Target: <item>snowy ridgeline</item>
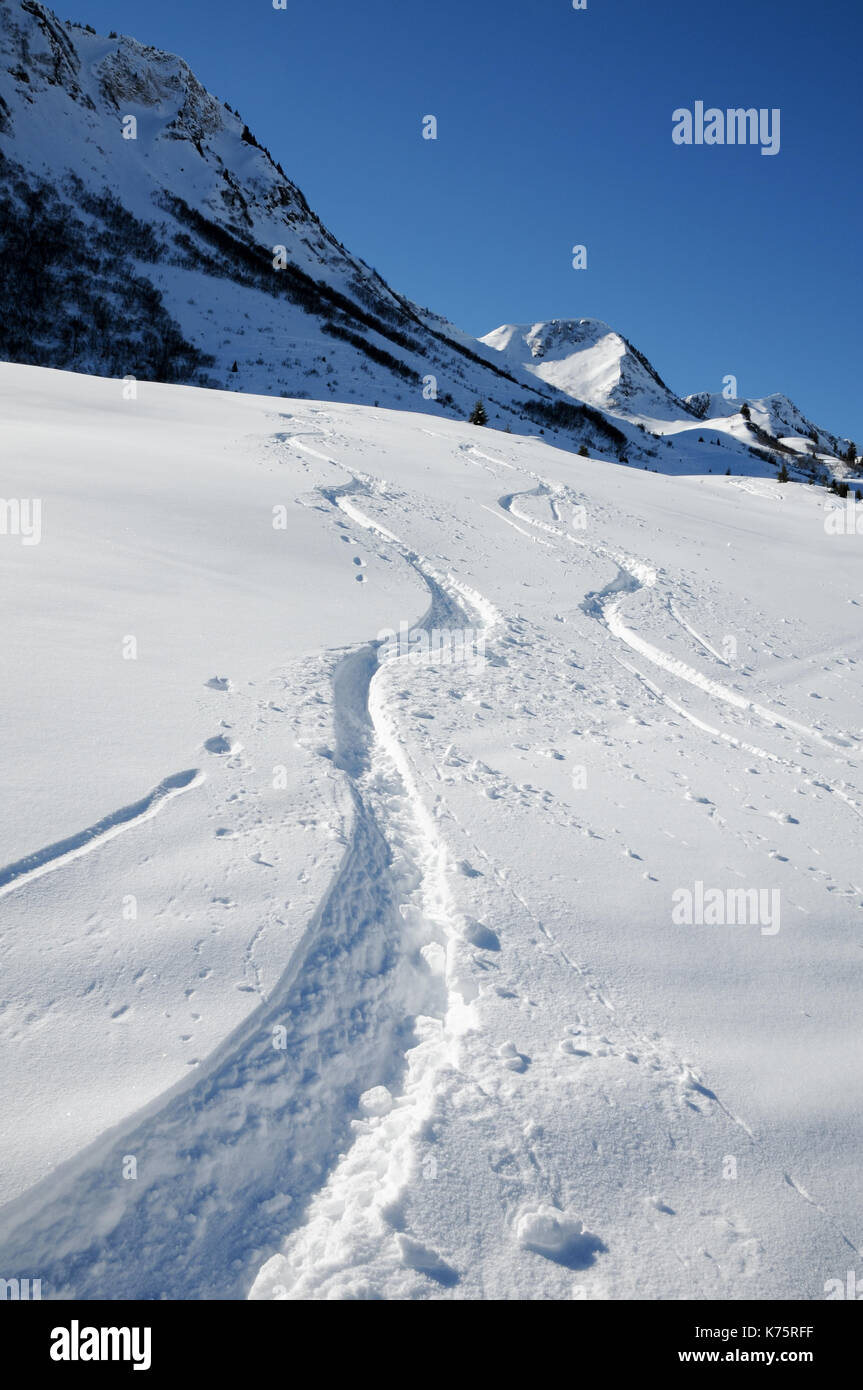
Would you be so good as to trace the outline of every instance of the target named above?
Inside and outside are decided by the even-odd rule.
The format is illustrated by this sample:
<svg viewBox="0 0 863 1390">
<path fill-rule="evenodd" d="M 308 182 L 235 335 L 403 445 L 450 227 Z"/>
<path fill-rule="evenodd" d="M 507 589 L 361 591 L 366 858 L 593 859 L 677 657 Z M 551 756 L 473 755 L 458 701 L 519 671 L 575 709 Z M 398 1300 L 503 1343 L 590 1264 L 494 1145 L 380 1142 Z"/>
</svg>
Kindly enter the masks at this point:
<svg viewBox="0 0 863 1390">
<path fill-rule="evenodd" d="M 747 402 L 732 379 L 683 400 L 668 388 L 645 355 L 607 324 L 586 317 L 499 328 L 479 341 L 405 298 L 337 239 L 310 209 L 302 193 L 230 106 L 205 90 L 183 59 L 123 36 L 104 37 L 60 19 L 36 0 L 8 0 L 0 6 L 0 359 L 82 372 L 422 411 L 436 418 L 465 419 L 482 397 L 492 424 L 521 435 L 542 431 L 560 446 L 662 473 L 776 476 L 783 463 L 795 478 L 856 475 L 856 447 L 813 423 L 782 394 Z"/>
<path fill-rule="evenodd" d="M 860 1259 L 859 977 L 862 537 L 828 492 L 749 477 L 663 477 L 557 451 L 544 441 L 403 412 L 123 383 L 3 365 L 4 497 L 0 508 L 6 795 L 0 808 L 2 949 L 0 1275 L 41 1279 L 43 1297 L 478 1298 L 819 1298 Z"/>
</svg>

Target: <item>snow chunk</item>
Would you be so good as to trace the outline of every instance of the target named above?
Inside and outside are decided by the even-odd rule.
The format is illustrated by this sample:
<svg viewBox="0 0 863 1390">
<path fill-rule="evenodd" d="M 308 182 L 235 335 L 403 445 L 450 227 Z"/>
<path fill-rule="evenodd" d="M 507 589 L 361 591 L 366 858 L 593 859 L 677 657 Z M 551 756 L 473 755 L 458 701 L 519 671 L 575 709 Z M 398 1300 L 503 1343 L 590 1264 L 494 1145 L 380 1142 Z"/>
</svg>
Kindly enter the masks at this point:
<svg viewBox="0 0 863 1390">
<path fill-rule="evenodd" d="M 360 1097 L 359 1106 L 361 1113 L 367 1117 L 383 1117 L 390 1113 L 393 1107 L 393 1098 L 389 1090 L 384 1086 L 376 1086 L 367 1091 Z"/>
<path fill-rule="evenodd" d="M 522 1248 L 574 1267 L 584 1267 L 592 1263 L 595 1251 L 604 1249 L 602 1242 L 586 1229 L 582 1220 L 547 1203 L 536 1203 L 523 1207 L 516 1218 L 514 1230 L 517 1242 Z"/>
</svg>

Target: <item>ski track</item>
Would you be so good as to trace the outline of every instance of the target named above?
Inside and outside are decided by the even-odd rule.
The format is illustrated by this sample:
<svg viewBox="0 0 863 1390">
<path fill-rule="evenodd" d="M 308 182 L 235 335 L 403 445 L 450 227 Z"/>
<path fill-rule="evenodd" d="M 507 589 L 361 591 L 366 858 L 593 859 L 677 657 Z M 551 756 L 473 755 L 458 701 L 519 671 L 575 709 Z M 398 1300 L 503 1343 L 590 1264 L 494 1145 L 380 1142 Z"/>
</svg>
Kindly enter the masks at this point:
<svg viewBox="0 0 863 1390">
<path fill-rule="evenodd" d="M 668 609 L 672 616 L 708 654 L 728 668 L 731 664 L 703 637 L 682 617 L 672 599 L 668 599 Z"/>
<path fill-rule="evenodd" d="M 416 664 L 417 656 L 409 651 L 380 663 L 369 690 L 369 713 L 382 753 L 396 772 L 419 845 L 419 901 L 402 908 L 408 922 L 416 915 L 424 924 L 422 953 L 440 974 L 443 992 L 437 1013 L 416 1018 L 417 1044 L 408 1050 L 400 1094 L 386 1099 L 384 1113 L 354 1123 L 356 1138 L 311 1206 L 305 1224 L 291 1235 L 285 1253 L 273 1257 L 261 1268 L 250 1296 L 255 1299 L 300 1299 L 315 1295 L 323 1285 L 373 1261 L 375 1251 L 389 1247 L 443 1284 L 458 1283 L 458 1274 L 402 1232 L 394 1234 L 394 1211 L 407 1184 L 417 1176 L 417 1141 L 433 1111 L 439 1091 L 439 1078 L 456 1065 L 459 1037 L 475 1026 L 470 1005 L 461 987 L 462 950 L 470 941 L 470 927 L 454 905 L 448 883 L 448 855 L 424 801 L 389 707 L 387 688 L 403 663 Z M 471 608 L 489 635 L 502 623 L 501 614 L 478 593 L 437 572 L 382 524 L 363 513 L 351 499 L 366 490 L 366 479 L 354 473 L 351 483 L 320 491 L 355 523 L 396 547 L 405 561 L 419 573 L 432 593 L 432 607 L 414 630 L 468 625 Z"/>
<path fill-rule="evenodd" d="M 215 1052 L 191 1082 L 182 1083 L 96 1142 L 5 1209 L 0 1228 L 0 1264 L 37 1271 L 50 1298 L 236 1298 L 273 1298 L 313 1297 L 327 1280 L 371 1261 L 379 1250 L 398 1245 L 400 1261 L 447 1285 L 459 1277 L 404 1233 L 395 1234 L 391 1214 L 416 1171 L 418 1138 L 434 1107 L 442 1078 L 455 1067 L 462 1038 L 477 1026 L 464 956 L 471 929 L 450 895 L 449 852 L 422 795 L 388 699 L 403 662 L 417 663 L 417 652 L 382 660 L 377 640 L 341 657 L 333 671 L 334 758 L 352 811 L 352 827 L 340 866 L 275 991 Z M 548 497 L 552 519 L 561 522 L 560 504 L 574 498 L 526 469 L 462 444 L 460 454 L 490 471 L 501 466 L 533 477 L 535 488 L 502 496 L 490 511 L 531 541 L 553 549 L 564 540 L 613 563 L 618 573 L 601 591 L 587 594 L 581 608 L 630 649 L 719 702 L 827 746 L 835 753 L 851 742 L 781 717 L 662 651 L 626 626 L 620 608 L 626 597 L 656 586 L 657 574 L 648 564 L 540 521 L 517 507 L 517 496 Z M 356 504 L 363 495 L 386 495 L 386 485 L 338 462 L 294 435 L 278 438 L 349 476 L 350 482 L 317 489 L 326 503 L 397 553 L 420 577 L 431 595 L 428 611 L 410 631 L 477 626 L 488 636 L 506 624 L 500 612 L 480 594 L 437 570 Z M 168 800 L 204 780 L 193 770 L 167 778 L 147 797 L 72 837 L 0 870 L 0 897 L 155 815 Z M 806 769 L 722 732 L 691 715 L 628 662 L 615 658 L 653 695 L 709 735 L 808 775 Z M 473 845 L 499 883 L 582 980 L 590 972 L 573 960 L 481 847 Z M 691 1066 L 668 1059 L 666 1069 L 683 1088 L 701 1093 L 757 1143 L 751 1129 L 705 1086 Z M 357 1118 L 360 1095 L 380 1086 L 389 1088 L 388 1108 Z M 670 614 L 706 652 L 727 664 L 667 600 Z M 785 1182 L 830 1222 L 833 1218 L 787 1173 Z M 138 1181 L 122 1181 L 124 1156 L 137 1158 Z M 590 995 L 613 1015 L 608 993 L 589 981 Z M 820 780 L 860 817 L 860 807 L 839 787 Z"/>
<path fill-rule="evenodd" d="M 581 607 L 587 615 L 600 619 L 611 633 L 655 665 L 714 698 L 781 729 L 786 728 L 819 741 L 836 754 L 840 749 L 856 747 L 849 738 L 827 734 L 779 715 L 763 705 L 746 699 L 640 638 L 624 623 L 619 606 L 624 597 L 656 587 L 658 575 L 651 565 L 601 544 L 591 544 L 529 515 L 517 506 L 516 497 L 548 497 L 553 516 L 560 517 L 553 499 L 572 501 L 568 488 L 556 488 L 531 470 L 526 470 L 536 481 L 536 487 L 521 492 L 505 494 L 498 499 L 498 510 L 481 504 L 486 510 L 501 517 L 532 542 L 550 543 L 534 533 L 539 529 L 559 541 L 563 539 L 611 561 L 619 572 L 600 592 L 588 594 Z M 629 663 L 620 661 L 657 698 L 702 731 L 752 755 L 780 764 L 811 783 L 815 781 L 809 769 L 711 726 L 686 710 Z M 753 1144 L 759 1142 L 751 1127 L 704 1084 L 691 1067 L 681 1066 L 688 1084 L 712 1100 L 734 1125 L 742 1129 Z M 568 966 L 583 976 L 583 969 L 572 960 L 520 896 L 515 894 L 523 910 L 535 921 L 543 934 L 560 952 Z M 828 1220 L 852 1249 L 857 1248 L 835 1220 L 792 1179 L 786 1178 L 790 1186 Z M 684 621 L 669 598 L 672 616 L 704 649 L 723 664 L 728 664 L 707 642 Z M 841 787 L 823 778 L 817 784 L 838 796 L 856 816 L 863 818 L 863 811 Z M 512 469 L 516 467 L 470 446 L 459 446 L 463 455 L 483 459 L 483 465 L 496 464 Z M 605 1008 L 614 1011 L 606 996 L 597 990 L 597 997 Z M 513 514 L 533 530 L 527 532 L 513 520 Z M 516 892 L 507 881 L 507 890 Z"/>
<path fill-rule="evenodd" d="M 408 1177 L 412 1137 L 434 1094 L 434 1077 L 471 1017 L 456 985 L 458 950 L 468 931 L 448 896 L 445 851 L 419 796 L 386 703 L 387 677 L 403 658 L 381 661 L 376 641 L 345 656 L 334 670 L 335 765 L 345 777 L 354 819 L 338 872 L 273 994 L 219 1047 L 190 1084 L 182 1083 L 124 1122 L 4 1209 L 0 1229 L 0 1265 L 38 1270 L 49 1298 L 233 1298 L 245 1296 L 260 1265 L 277 1248 L 338 1160 L 361 1094 L 374 1086 L 402 1087 L 401 1143 L 377 1141 L 374 1165 L 385 1159 L 396 1186 Z M 347 485 L 320 491 L 329 503 L 398 551 L 425 581 L 432 603 L 414 630 L 466 626 L 469 608 L 486 630 L 499 621 L 497 612 L 481 595 L 438 573 L 350 500 L 368 489 L 367 480 L 355 475 Z M 140 817 L 154 813 L 171 788 L 131 809 Z M 127 1154 L 137 1159 L 137 1181 L 123 1181 L 122 1164 Z M 325 462 L 341 465 L 295 440 Z"/>
<path fill-rule="evenodd" d="M 744 715 L 755 716 L 775 728 L 792 731 L 801 737 L 814 739 L 836 756 L 845 748 L 857 753 L 859 746 L 849 736 L 821 731 L 777 713 L 761 703 L 753 701 L 696 670 L 639 636 L 624 621 L 620 605 L 622 598 L 656 586 L 657 574 L 648 564 L 599 544 L 591 544 L 532 517 L 516 506 L 516 496 L 543 496 L 554 491 L 551 484 L 540 479 L 537 487 L 517 494 L 506 494 L 499 499 L 499 507 L 506 513 L 512 512 L 527 524 L 612 561 L 618 570 L 616 577 L 600 591 L 588 594 L 582 604 L 584 614 L 601 620 L 612 635 L 668 674 L 698 689 L 718 702 L 730 705 Z M 863 819 L 863 809 L 843 787 L 825 776 L 813 777 L 811 769 L 726 734 L 692 715 L 639 673 L 633 673 L 677 713 L 713 737 L 719 737 L 753 754 L 778 763 L 834 795 L 859 819 Z M 711 648 L 675 613 L 674 615 L 700 644 L 712 652 Z M 557 489 L 557 496 L 570 501 L 567 488 Z"/>
<path fill-rule="evenodd" d="M 88 829 L 48 846 L 0 870 L 0 898 L 13 892 L 95 850 L 105 843 L 153 818 L 171 799 L 203 783 L 206 774 L 196 768 L 168 776 L 143 799 L 110 813 Z"/>
<path fill-rule="evenodd" d="M 536 488 L 501 496 L 497 505 L 506 513 L 513 512 L 524 523 L 613 561 L 619 573 L 599 592 L 588 594 L 582 604 L 582 612 L 603 622 L 611 634 L 645 657 L 655 665 L 722 702 L 756 716 L 778 728 L 787 728 L 825 744 L 835 754 L 843 748 L 858 749 L 850 737 L 823 734 L 811 727 L 780 716 L 765 706 L 752 702 L 707 677 L 639 637 L 624 623 L 619 606 L 621 598 L 655 586 L 657 577 L 652 567 L 605 546 L 590 544 L 537 519 L 516 507 L 515 497 L 556 496 L 571 501 L 566 488 L 557 489 L 541 478 Z M 859 818 L 863 818 L 861 808 L 842 788 L 825 778 L 815 779 L 807 768 L 728 735 L 690 714 L 638 670 L 617 658 L 653 695 L 710 736 L 721 738 L 749 753 L 776 762 L 837 796 Z M 783 1180 L 801 1199 L 820 1213 L 855 1254 L 863 1254 L 835 1218 L 788 1173 L 783 1173 Z M 756 1144 L 760 1142 L 748 1124 L 725 1105 L 715 1093 L 707 1089 L 688 1065 L 684 1069 L 694 1088 L 715 1102 L 718 1108 Z M 680 617 L 669 600 L 673 615 L 700 645 L 725 664 L 722 658 Z"/>
<path fill-rule="evenodd" d="M 379 1296 L 380 1278 L 366 1285 L 361 1273 L 390 1242 L 388 1268 L 401 1263 L 411 1268 L 413 1260 L 401 1249 L 401 1262 L 393 1245 L 413 1239 L 398 1233 L 402 1216 L 399 1199 L 418 1166 L 413 1141 L 432 1112 L 440 1080 L 458 1055 L 454 1045 L 460 1032 L 471 1029 L 470 1009 L 459 995 L 457 979 L 448 968 L 450 1012 L 458 1017 L 454 1027 L 427 1026 L 421 1044 L 408 1054 L 409 1064 L 404 1088 L 391 1113 L 369 1120 L 314 1202 L 306 1225 L 287 1242 L 284 1252 L 263 1265 L 250 1296 L 257 1299 L 300 1299 L 318 1296 L 339 1297 L 349 1288 L 352 1296 Z M 411 768 L 394 727 L 388 729 L 387 703 L 381 699 L 374 723 L 411 794 L 415 814 L 424 828 L 427 847 L 435 846 L 438 873 L 427 874 L 424 882 L 439 884 L 438 903 L 448 899 L 444 871 L 446 855 L 413 779 Z M 590 997 L 612 1015 L 616 1011 L 605 990 L 586 977 L 591 973 L 575 961 L 479 845 L 470 841 L 475 858 L 485 861 L 500 889 L 511 896 L 572 971 L 579 976 Z M 664 1060 L 663 1074 L 682 1090 L 703 1096 L 754 1144 L 758 1141 L 749 1126 L 705 1085 L 693 1067 L 669 1055 Z M 327 495 L 354 521 L 393 541 L 393 534 L 358 511 L 349 499 L 363 488 L 359 478 Z M 647 566 L 631 574 L 621 569 L 607 593 L 633 593 L 653 577 Z M 443 1263 L 448 1278 L 441 1277 L 441 1263 L 433 1252 L 426 1251 L 428 1264 L 412 1265 L 442 1283 L 458 1282 L 458 1274 Z M 402 550 L 407 561 L 415 563 L 414 553 Z M 444 917 L 450 925 L 454 915 L 450 907 Z M 540 539 L 516 526 L 529 540 Z M 492 627 L 503 621 L 499 614 Z M 455 819 L 447 807 L 445 816 Z"/>
</svg>

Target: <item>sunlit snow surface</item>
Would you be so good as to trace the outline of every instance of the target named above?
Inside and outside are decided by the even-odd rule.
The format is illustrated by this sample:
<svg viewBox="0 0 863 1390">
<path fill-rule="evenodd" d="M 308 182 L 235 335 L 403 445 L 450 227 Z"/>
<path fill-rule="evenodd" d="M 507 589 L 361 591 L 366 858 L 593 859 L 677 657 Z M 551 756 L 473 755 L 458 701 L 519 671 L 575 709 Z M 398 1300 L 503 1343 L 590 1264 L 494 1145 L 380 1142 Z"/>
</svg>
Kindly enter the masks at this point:
<svg viewBox="0 0 863 1390">
<path fill-rule="evenodd" d="M 535 440 L 394 411 L 139 385 L 136 401 L 116 382 L 2 365 L 4 500 L 41 500 L 41 540 L 1 534 L 4 794 L 0 810 L 1 1270 L 43 1279 L 43 1296 L 334 1298 L 817 1298 L 858 1259 L 861 1242 L 859 1016 L 861 905 L 863 536 L 827 534 L 828 493 L 753 477 L 668 477 L 567 454 Z M 695 887 L 779 892 L 780 926 L 675 924 L 674 894 Z"/>
</svg>

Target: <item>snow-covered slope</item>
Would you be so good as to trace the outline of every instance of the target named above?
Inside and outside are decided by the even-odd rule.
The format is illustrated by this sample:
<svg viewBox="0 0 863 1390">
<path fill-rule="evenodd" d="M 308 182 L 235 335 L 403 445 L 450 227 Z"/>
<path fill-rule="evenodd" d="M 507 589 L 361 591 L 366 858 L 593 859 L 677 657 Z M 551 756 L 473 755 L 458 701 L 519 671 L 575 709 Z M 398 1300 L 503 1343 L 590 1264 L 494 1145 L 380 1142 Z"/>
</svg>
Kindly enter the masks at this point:
<svg viewBox="0 0 863 1390">
<path fill-rule="evenodd" d="M 654 475 L 424 414 L 144 384 L 127 400 L 121 383 L 8 364 L 0 368 L 7 507 L 0 545 L 6 796 L 0 804 L 0 966 L 3 972 L 0 1263 L 5 1278 L 40 1275 L 44 1297 L 476 1298 L 820 1298 L 863 1251 L 859 1018 L 863 755 L 860 537 L 826 530 L 827 493 L 749 477 Z M 754 892 L 762 916 L 743 925 L 682 924 L 676 906 L 698 890 Z M 40 501 L 39 528 L 12 525 Z"/>
</svg>

